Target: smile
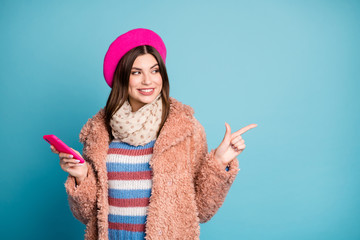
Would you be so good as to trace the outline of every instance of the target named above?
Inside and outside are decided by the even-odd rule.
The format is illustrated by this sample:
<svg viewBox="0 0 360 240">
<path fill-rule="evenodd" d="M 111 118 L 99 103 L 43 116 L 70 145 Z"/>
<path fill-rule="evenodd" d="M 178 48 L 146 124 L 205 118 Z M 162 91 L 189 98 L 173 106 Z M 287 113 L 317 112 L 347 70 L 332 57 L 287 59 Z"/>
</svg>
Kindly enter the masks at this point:
<svg viewBox="0 0 360 240">
<path fill-rule="evenodd" d="M 154 92 L 154 88 L 148 88 L 146 89 L 138 89 L 139 92 L 143 95 L 147 95 L 148 96 L 152 94 Z"/>
</svg>

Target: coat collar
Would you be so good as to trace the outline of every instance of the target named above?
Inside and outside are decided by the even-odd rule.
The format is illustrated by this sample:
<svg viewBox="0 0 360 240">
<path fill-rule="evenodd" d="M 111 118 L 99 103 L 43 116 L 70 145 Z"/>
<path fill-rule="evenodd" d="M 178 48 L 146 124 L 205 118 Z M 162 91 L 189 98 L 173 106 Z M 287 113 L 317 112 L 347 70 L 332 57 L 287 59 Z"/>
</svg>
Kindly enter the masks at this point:
<svg viewBox="0 0 360 240">
<path fill-rule="evenodd" d="M 167 119 L 154 145 L 154 154 L 159 154 L 180 142 L 192 134 L 194 121 L 193 118 L 194 110 L 190 106 L 183 104 L 170 96 L 170 111 Z M 110 141 L 109 135 L 106 128 L 105 121 L 105 111 L 102 107 L 92 118 L 88 120 L 81 130 L 79 137 L 81 142 L 84 143 L 84 152 L 88 156 L 90 161 L 97 161 L 106 155 Z"/>
</svg>

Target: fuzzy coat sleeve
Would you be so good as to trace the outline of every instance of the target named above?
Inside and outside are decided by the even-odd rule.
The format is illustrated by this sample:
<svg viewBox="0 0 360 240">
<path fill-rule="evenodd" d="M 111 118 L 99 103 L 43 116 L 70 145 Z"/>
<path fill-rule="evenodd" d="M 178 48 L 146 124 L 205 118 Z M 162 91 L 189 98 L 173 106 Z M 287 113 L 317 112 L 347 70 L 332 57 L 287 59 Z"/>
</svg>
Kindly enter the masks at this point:
<svg viewBox="0 0 360 240">
<path fill-rule="evenodd" d="M 89 164 L 89 168 L 87 177 L 81 182 L 81 184 L 76 186 L 75 178 L 69 174 L 65 184 L 66 191 L 68 195 L 68 200 L 70 208 L 75 218 L 76 218 L 83 223 L 87 224 L 91 217 L 96 212 L 95 207 L 96 209 L 96 181 L 94 172 L 93 167 Z"/>
<path fill-rule="evenodd" d="M 203 126 L 195 118 L 195 132 L 194 136 L 195 156 L 195 176 L 194 180 L 196 196 L 196 201 L 198 209 L 198 215 L 201 223 L 205 223 L 211 219 L 222 205 L 230 188 L 236 177 L 239 170 L 239 164 L 237 158 L 230 162 L 228 171 L 224 168 L 218 165 L 214 158 L 214 154 L 215 150 L 208 151 L 206 136 Z"/>
<path fill-rule="evenodd" d="M 68 198 L 69 205 L 74 217 L 86 225 L 90 219 L 96 212 L 96 193 L 97 191 L 96 178 L 93 165 L 89 162 L 85 151 L 82 155 L 88 166 L 88 173 L 86 178 L 82 181 L 80 185 L 77 185 L 74 177 L 69 174 L 65 183 L 65 187 Z M 87 137 L 91 128 L 91 121 L 88 121 L 81 130 L 80 135 L 80 140 L 84 145 L 84 149 L 85 149 Z"/>
</svg>

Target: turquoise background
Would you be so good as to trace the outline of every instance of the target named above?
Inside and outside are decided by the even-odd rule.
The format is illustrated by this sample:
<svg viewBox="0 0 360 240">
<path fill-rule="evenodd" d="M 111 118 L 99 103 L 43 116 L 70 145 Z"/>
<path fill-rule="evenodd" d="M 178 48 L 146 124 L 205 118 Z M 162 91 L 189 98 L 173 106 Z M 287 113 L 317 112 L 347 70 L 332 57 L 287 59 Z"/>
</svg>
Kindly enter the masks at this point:
<svg viewBox="0 0 360 240">
<path fill-rule="evenodd" d="M 359 123 L 360 31 L 360 1 L 143 1 L 19 1 L 1 0 L 0 5 L 0 43 L 1 169 L 1 239 L 83 239 L 85 226 L 75 219 L 70 211 L 64 186 L 67 175 L 59 166 L 59 157 L 50 151 L 49 145 L 41 137 L 46 134 L 54 134 L 80 152 L 79 133 L 82 127 L 106 102 L 110 89 L 106 84 L 102 74 L 103 59 L 110 43 L 119 35 L 133 28 L 141 27 L 153 29 L 162 37 L 168 49 L 167 66 L 170 82 L 170 95 L 193 107 L 207 134 L 209 148 L 216 148 L 223 138 L 225 131 L 224 121 L 228 122 L 234 131 L 252 123 L 259 125 L 244 134 L 246 150 L 238 156 L 241 169 L 223 205 L 209 222 L 201 225 L 201 239 L 254 239 L 299 240 L 308 239 L 360 239 L 359 173 L 360 135 Z"/>
</svg>

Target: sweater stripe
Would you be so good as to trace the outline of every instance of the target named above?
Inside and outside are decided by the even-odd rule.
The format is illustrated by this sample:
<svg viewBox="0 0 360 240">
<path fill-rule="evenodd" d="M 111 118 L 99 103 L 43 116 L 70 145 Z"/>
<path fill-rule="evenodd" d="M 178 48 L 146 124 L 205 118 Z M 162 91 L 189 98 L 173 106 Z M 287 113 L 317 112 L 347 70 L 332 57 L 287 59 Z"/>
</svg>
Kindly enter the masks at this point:
<svg viewBox="0 0 360 240">
<path fill-rule="evenodd" d="M 151 193 L 151 189 L 139 190 L 125 190 L 109 189 L 109 196 L 113 198 L 123 198 L 127 199 L 132 198 L 140 198 L 149 197 Z"/>
<path fill-rule="evenodd" d="M 108 191 L 109 213 L 108 217 L 109 229 L 109 240 L 116 239 L 144 239 L 147 213 L 152 186 L 152 171 L 149 162 L 152 157 L 155 140 L 143 146 L 134 146 L 115 140 L 110 143 L 106 160 L 106 164 L 108 179 Z"/>
<path fill-rule="evenodd" d="M 129 180 L 131 179 L 136 180 L 147 179 L 151 179 L 151 172 L 149 171 L 141 171 L 137 172 L 109 172 L 108 175 L 108 179 L 111 180 Z"/>
<path fill-rule="evenodd" d="M 146 216 L 128 216 L 124 215 L 124 216 L 119 215 L 109 214 L 109 221 L 115 223 L 128 223 L 141 224 L 145 222 L 146 220 Z"/>
<path fill-rule="evenodd" d="M 117 163 L 109 162 L 111 163 L 106 163 L 108 169 L 110 169 L 113 171 L 117 171 L 115 172 L 122 171 L 134 172 L 143 171 L 150 171 L 150 167 L 148 163 L 141 164 L 143 163 L 135 164 L 131 164 Z"/>
<path fill-rule="evenodd" d="M 143 146 L 139 145 L 140 146 L 134 146 L 124 142 L 122 142 L 118 140 L 114 139 L 111 143 L 111 148 L 124 149 L 141 150 L 153 148 L 155 143 L 155 140 L 152 141 Z"/>
<path fill-rule="evenodd" d="M 122 181 L 116 180 L 108 180 L 109 184 L 111 184 L 112 188 L 112 189 L 123 190 L 127 190 L 146 189 L 150 189 L 152 185 L 152 180 L 150 179 L 146 179 L 148 180 L 120 180 Z"/>
<path fill-rule="evenodd" d="M 111 206 L 122 207 L 146 207 L 149 203 L 149 198 L 145 198 L 129 199 L 121 199 L 113 198 L 109 197 L 109 203 Z"/>
<path fill-rule="evenodd" d="M 109 209 L 112 214 L 116 215 L 120 215 L 137 216 L 143 216 L 146 211 L 147 207 L 121 207 L 109 206 Z"/>
<path fill-rule="evenodd" d="M 138 163 L 148 163 L 149 161 L 149 155 L 153 155 L 152 154 L 149 154 L 145 155 L 133 156 L 127 155 L 127 157 L 125 158 L 120 158 L 115 155 L 111 156 L 109 156 L 107 162 L 127 163 L 135 164 Z"/>
<path fill-rule="evenodd" d="M 109 239 L 145 239 L 145 233 L 143 232 L 132 232 L 120 230 L 117 230 L 109 229 Z"/>
<path fill-rule="evenodd" d="M 111 154 L 127 155 L 130 156 L 138 156 L 150 154 L 152 153 L 152 149 L 135 150 L 131 149 L 109 149 L 108 153 Z"/>
<path fill-rule="evenodd" d="M 145 224 L 132 224 L 118 223 L 114 223 L 110 222 L 109 225 L 110 228 L 113 229 L 122 230 L 138 232 L 145 231 Z"/>
</svg>

